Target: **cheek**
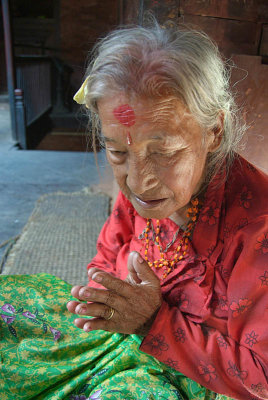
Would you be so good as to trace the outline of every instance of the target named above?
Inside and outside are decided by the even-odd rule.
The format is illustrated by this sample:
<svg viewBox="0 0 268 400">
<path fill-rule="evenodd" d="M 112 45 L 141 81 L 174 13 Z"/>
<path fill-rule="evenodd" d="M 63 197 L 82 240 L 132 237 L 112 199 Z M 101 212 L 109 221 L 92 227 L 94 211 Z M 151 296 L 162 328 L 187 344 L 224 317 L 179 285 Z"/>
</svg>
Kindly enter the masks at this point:
<svg viewBox="0 0 268 400">
<path fill-rule="evenodd" d="M 202 156 L 197 157 L 193 154 L 181 160 L 164 174 L 161 179 L 166 185 L 168 187 L 172 190 L 174 194 L 179 193 L 182 195 L 183 193 L 187 194 L 194 191 L 202 176 L 204 168 L 204 160 Z"/>
<path fill-rule="evenodd" d="M 166 175 L 165 179 L 171 182 L 173 181 L 173 182 L 178 184 L 182 184 L 185 179 L 188 181 L 191 179 L 193 172 L 194 168 L 193 163 L 193 157 L 183 157 L 174 165 L 166 171 Z"/>
<path fill-rule="evenodd" d="M 126 178 L 126 174 L 125 169 L 123 165 L 118 165 L 111 163 L 110 164 L 112 168 L 114 177 L 116 180 L 121 189 L 122 189 L 125 184 Z"/>
</svg>

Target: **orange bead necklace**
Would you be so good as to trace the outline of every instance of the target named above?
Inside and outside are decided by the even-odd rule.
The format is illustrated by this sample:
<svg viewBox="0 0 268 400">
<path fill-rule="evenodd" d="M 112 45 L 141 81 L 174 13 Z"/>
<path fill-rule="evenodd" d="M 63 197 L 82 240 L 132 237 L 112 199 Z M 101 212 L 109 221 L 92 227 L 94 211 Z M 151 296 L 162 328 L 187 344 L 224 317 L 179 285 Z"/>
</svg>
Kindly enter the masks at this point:
<svg viewBox="0 0 268 400">
<path fill-rule="evenodd" d="M 192 234 L 194 227 L 196 223 L 200 205 L 198 198 L 196 198 L 191 200 L 191 205 L 187 211 L 187 217 L 190 219 L 180 241 L 173 254 L 173 259 L 169 260 L 165 257 L 165 253 L 169 247 L 171 247 L 177 238 L 178 232 L 174 235 L 172 242 L 167 245 L 166 250 L 164 250 L 160 244 L 160 229 L 159 220 L 156 220 L 156 225 L 155 238 L 154 242 L 158 248 L 160 253 L 160 259 L 153 261 L 149 261 L 148 256 L 148 251 L 150 243 L 149 233 L 153 226 L 151 219 L 147 219 L 147 225 L 143 235 L 140 236 L 145 239 L 145 243 L 144 258 L 148 264 L 152 268 L 164 268 L 163 276 L 162 277 L 163 279 L 175 269 L 177 263 L 186 257 L 188 250 L 189 242 L 189 238 Z"/>
</svg>

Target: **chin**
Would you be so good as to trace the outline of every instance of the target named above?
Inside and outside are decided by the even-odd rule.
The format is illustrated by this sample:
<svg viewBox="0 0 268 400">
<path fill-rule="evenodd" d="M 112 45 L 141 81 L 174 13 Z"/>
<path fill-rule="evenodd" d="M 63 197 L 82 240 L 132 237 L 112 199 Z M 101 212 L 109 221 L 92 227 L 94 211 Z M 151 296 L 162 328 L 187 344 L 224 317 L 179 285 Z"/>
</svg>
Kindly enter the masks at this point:
<svg viewBox="0 0 268 400">
<path fill-rule="evenodd" d="M 156 210 L 150 209 L 144 210 L 144 209 L 133 204 L 133 201 L 132 204 L 135 209 L 140 216 L 147 219 L 162 219 L 167 218 L 173 213 L 167 213 L 166 211 L 162 210 Z"/>
</svg>

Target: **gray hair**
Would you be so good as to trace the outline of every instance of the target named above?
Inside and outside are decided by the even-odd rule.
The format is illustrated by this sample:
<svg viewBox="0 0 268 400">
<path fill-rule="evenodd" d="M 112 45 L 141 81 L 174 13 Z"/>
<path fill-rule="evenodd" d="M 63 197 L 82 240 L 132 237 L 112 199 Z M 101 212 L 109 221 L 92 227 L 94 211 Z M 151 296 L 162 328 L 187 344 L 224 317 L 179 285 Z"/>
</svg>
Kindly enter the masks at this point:
<svg viewBox="0 0 268 400">
<path fill-rule="evenodd" d="M 229 88 L 230 70 L 221 58 L 216 44 L 203 32 L 190 29 L 169 27 L 161 27 L 155 22 L 151 27 L 123 27 L 112 32 L 98 42 L 94 48 L 92 60 L 87 68 L 86 75 L 88 79 L 86 90 L 86 103 L 91 116 L 91 120 L 97 131 L 99 126 L 97 102 L 109 94 L 118 91 L 122 91 L 129 95 L 146 98 L 156 98 L 160 96 L 171 95 L 183 101 L 204 131 L 218 128 L 220 114 L 224 113 L 224 125 L 220 147 L 214 153 L 210 153 L 207 162 L 206 178 L 208 182 L 219 171 L 226 160 L 227 168 L 232 161 L 245 128 L 240 119 L 240 113 L 236 106 Z"/>
</svg>

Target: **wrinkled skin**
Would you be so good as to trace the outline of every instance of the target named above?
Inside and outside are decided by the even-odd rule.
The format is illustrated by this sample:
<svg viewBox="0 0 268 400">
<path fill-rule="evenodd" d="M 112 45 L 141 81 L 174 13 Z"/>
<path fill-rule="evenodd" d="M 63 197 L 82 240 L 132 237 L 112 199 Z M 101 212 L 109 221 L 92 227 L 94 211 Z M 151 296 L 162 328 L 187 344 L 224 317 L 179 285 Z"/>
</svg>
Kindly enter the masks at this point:
<svg viewBox="0 0 268 400">
<path fill-rule="evenodd" d="M 179 100 L 172 98 L 164 98 L 156 100 L 131 99 L 121 93 L 99 100 L 98 106 L 106 148 L 107 156 L 120 189 L 131 202 L 139 214 L 145 218 L 170 218 L 180 225 L 187 223 L 187 210 L 190 200 L 201 187 L 204 176 L 205 165 L 208 153 L 216 150 L 220 143 L 220 133 L 224 119 L 220 117 L 218 129 L 204 132 L 185 106 Z M 74 323 L 84 331 L 101 329 L 113 332 L 148 334 L 162 302 L 160 282 L 144 260 L 140 263 L 139 253 L 133 252 L 129 254 L 128 266 L 129 274 L 125 282 L 95 268 L 89 269 L 89 280 L 101 277 L 104 289 L 75 286 L 71 294 L 79 300 L 92 302 L 88 304 L 73 300 L 66 305 L 70 312 L 95 317 L 90 320 L 78 318 Z M 135 123 L 125 127 L 115 116 L 113 111 L 124 105 L 129 105 L 135 114 Z M 111 312 L 111 306 L 115 311 L 111 319 L 107 320 Z"/>
<path fill-rule="evenodd" d="M 87 331 L 100 329 L 114 332 L 130 334 L 134 333 L 143 335 L 147 334 L 155 316 L 161 305 L 162 299 L 159 280 L 148 266 L 145 261 L 139 262 L 139 254 L 136 252 L 131 252 L 128 259 L 128 266 L 129 274 L 125 281 L 123 281 L 95 268 L 90 269 L 89 274 L 89 280 L 94 280 L 104 286 L 104 289 L 94 289 L 87 286 L 76 286 L 72 288 L 72 295 L 78 299 L 91 302 L 90 304 L 72 301 L 67 304 L 67 308 L 71 312 L 83 315 L 89 315 L 96 318 L 89 320 L 78 318 L 75 321 L 76 326 Z M 113 316 L 110 320 L 106 320 L 110 314 L 111 306 L 115 311 Z M 102 278 L 100 283 L 97 279 Z"/>
</svg>

